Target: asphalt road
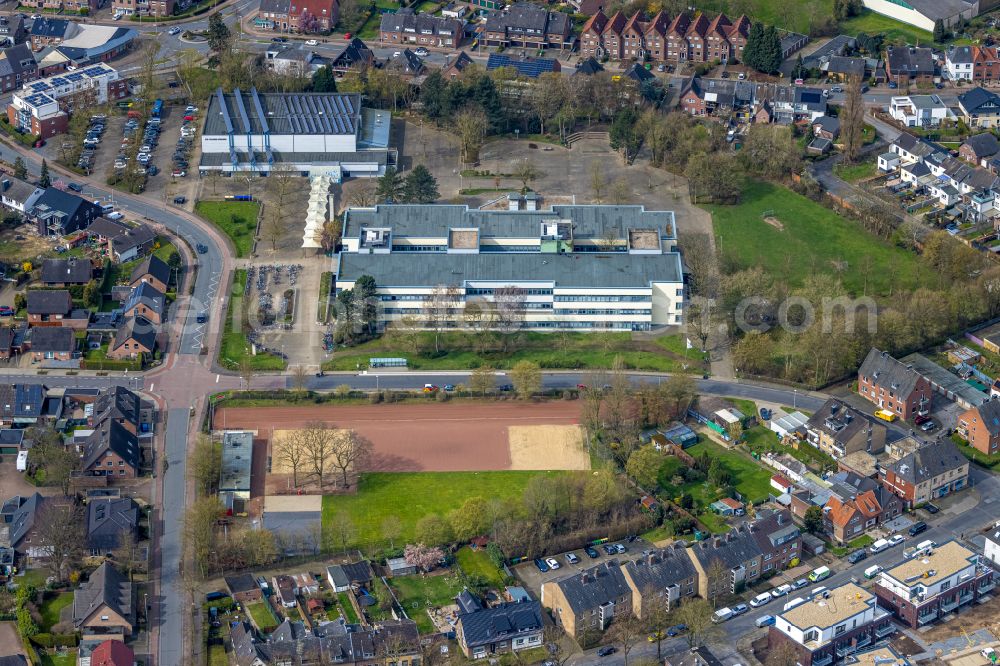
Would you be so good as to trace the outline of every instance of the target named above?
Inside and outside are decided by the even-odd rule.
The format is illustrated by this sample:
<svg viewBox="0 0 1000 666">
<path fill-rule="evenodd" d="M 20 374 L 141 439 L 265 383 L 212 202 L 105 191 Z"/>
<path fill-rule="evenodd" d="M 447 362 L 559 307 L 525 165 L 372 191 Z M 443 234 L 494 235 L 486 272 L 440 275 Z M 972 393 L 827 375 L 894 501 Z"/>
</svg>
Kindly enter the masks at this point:
<svg viewBox="0 0 1000 666">
<path fill-rule="evenodd" d="M 157 616 L 159 620 L 159 652 L 157 662 L 160 666 L 176 666 L 184 662 L 185 647 L 183 642 L 185 610 L 183 603 L 180 567 L 183 553 L 183 539 L 182 528 L 184 519 L 187 439 L 189 423 L 189 410 L 184 408 L 168 410 L 165 437 L 165 471 L 160 470 L 163 475 L 163 493 L 160 505 L 160 516 L 162 524 L 162 535 L 160 543 L 160 580 Z"/>
</svg>

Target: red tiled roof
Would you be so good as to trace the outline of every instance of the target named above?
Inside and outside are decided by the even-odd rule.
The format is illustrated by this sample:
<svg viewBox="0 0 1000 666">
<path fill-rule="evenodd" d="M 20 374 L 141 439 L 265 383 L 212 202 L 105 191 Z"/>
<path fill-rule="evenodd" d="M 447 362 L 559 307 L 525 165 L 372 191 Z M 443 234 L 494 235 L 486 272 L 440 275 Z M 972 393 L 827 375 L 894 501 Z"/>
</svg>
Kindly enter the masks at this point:
<svg viewBox="0 0 1000 666">
<path fill-rule="evenodd" d="M 637 11 L 633 15 L 627 22 L 622 31 L 624 33 L 631 30 L 641 34 L 645 33 L 644 26 L 644 17 L 641 12 Z"/>
<path fill-rule="evenodd" d="M 741 509 L 745 506 L 740 502 L 732 498 L 722 498 L 721 502 L 734 509 L 734 510 Z"/>
<path fill-rule="evenodd" d="M 661 11 L 646 25 L 646 33 L 648 34 L 655 31 L 662 36 L 665 36 L 670 26 L 671 21 L 669 16 L 665 11 Z"/>
<path fill-rule="evenodd" d="M 846 526 L 856 511 L 855 507 L 848 503 L 841 502 L 838 498 L 831 496 L 826 505 L 828 517 L 832 523 L 842 528 Z"/>
<path fill-rule="evenodd" d="M 134 654 L 131 648 L 119 641 L 113 640 L 106 640 L 96 647 L 91 654 L 91 666 L 132 666 L 134 662 Z"/>
<path fill-rule="evenodd" d="M 590 31 L 592 31 L 598 34 L 602 33 L 608 22 L 608 18 L 600 9 L 598 12 L 590 17 L 584 25 L 581 34 L 585 34 Z"/>
</svg>

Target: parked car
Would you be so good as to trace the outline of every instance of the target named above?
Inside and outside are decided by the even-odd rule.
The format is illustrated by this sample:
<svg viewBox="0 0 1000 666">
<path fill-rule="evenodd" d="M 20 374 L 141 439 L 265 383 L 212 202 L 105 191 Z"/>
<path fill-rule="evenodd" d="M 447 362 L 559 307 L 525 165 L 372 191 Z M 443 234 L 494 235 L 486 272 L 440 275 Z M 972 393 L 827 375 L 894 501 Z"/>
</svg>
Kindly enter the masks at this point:
<svg viewBox="0 0 1000 666">
<path fill-rule="evenodd" d="M 10 306 L 3 305 L 5 306 L 0 306 L 0 316 L 12 316 L 15 314 L 15 310 Z"/>
<path fill-rule="evenodd" d="M 612 646 L 604 646 L 599 648 L 597 652 L 597 656 L 604 657 L 609 656 L 613 654 L 617 651 L 616 647 Z"/>
<path fill-rule="evenodd" d="M 419 56 L 420 57 L 425 57 L 430 53 L 427 49 L 423 47 L 419 47 L 414 51 L 415 55 Z"/>
<path fill-rule="evenodd" d="M 617 553 L 617 551 L 613 544 L 604 544 L 603 549 L 607 555 L 613 555 Z"/>
<path fill-rule="evenodd" d="M 732 609 L 734 616 L 740 615 L 746 613 L 749 609 L 746 604 L 741 603 L 732 607 Z"/>
<path fill-rule="evenodd" d="M 793 589 L 791 585 L 787 584 L 784 584 L 771 590 L 771 594 L 774 598 L 778 598 L 786 595 Z"/>
<path fill-rule="evenodd" d="M 917 414 L 914 418 L 914 424 L 920 425 L 930 420 L 930 416 Z"/>
<path fill-rule="evenodd" d="M 750 606 L 754 608 L 758 608 L 770 602 L 772 598 L 770 593 L 761 593 L 754 597 L 750 602 Z"/>
<path fill-rule="evenodd" d="M 598 551 L 591 546 L 587 546 L 584 551 L 587 555 L 593 559 L 600 557 Z"/>
<path fill-rule="evenodd" d="M 910 536 L 915 536 L 927 530 L 928 526 L 925 522 L 919 521 L 911 526 L 908 531 Z"/>
<path fill-rule="evenodd" d="M 680 624 L 669 627 L 666 634 L 670 637 L 674 637 L 682 634 L 686 632 L 689 628 L 684 624 Z"/>
<path fill-rule="evenodd" d="M 932 420 L 926 420 L 919 428 L 924 432 L 928 432 L 936 428 L 937 424 Z"/>
<path fill-rule="evenodd" d="M 545 573 L 549 571 L 549 568 L 545 561 L 540 558 L 536 558 L 534 561 L 535 566 L 539 569 L 540 572 Z"/>
<path fill-rule="evenodd" d="M 905 541 L 905 537 L 901 535 L 897 534 L 892 536 L 888 539 L 890 546 L 894 547 L 901 544 Z"/>
<path fill-rule="evenodd" d="M 305 41 L 305 45 L 308 46 L 317 46 L 318 44 L 318 40 L 314 39 L 310 39 Z"/>
<path fill-rule="evenodd" d="M 79 193 L 83 191 L 83 186 L 75 182 L 70 182 L 66 185 L 69 189 Z"/>
<path fill-rule="evenodd" d="M 201 243 L 196 244 L 196 249 L 199 254 L 203 254 L 207 253 L 208 249 L 208 247 Z"/>
<path fill-rule="evenodd" d="M 271 41 L 275 43 L 287 43 L 288 39 L 285 37 L 273 37 Z"/>
<path fill-rule="evenodd" d="M 176 35 L 180 33 L 181 32 L 181 28 L 175 26 L 168 30 L 168 34 L 171 35 Z"/>
<path fill-rule="evenodd" d="M 805 579 L 797 579 L 792 584 L 793 589 L 800 589 L 808 585 L 808 581 Z"/>
<path fill-rule="evenodd" d="M 576 564 L 581 560 L 575 553 L 571 552 L 565 555 L 566 560 L 570 564 Z"/>
<path fill-rule="evenodd" d="M 935 505 L 929 502 L 927 502 L 923 507 L 927 512 L 933 515 L 938 513 L 940 509 Z"/>
<path fill-rule="evenodd" d="M 555 558 L 550 557 L 545 560 L 545 563 L 551 568 L 549 569 L 555 570 L 559 569 L 561 565 L 559 563 Z"/>
<path fill-rule="evenodd" d="M 867 558 L 867 553 L 863 547 L 850 553 L 847 558 L 848 562 L 852 564 L 855 564 Z"/>
<path fill-rule="evenodd" d="M 173 198 L 173 203 L 176 204 L 181 205 L 186 203 L 186 197 L 182 196 L 177 196 Z"/>
</svg>

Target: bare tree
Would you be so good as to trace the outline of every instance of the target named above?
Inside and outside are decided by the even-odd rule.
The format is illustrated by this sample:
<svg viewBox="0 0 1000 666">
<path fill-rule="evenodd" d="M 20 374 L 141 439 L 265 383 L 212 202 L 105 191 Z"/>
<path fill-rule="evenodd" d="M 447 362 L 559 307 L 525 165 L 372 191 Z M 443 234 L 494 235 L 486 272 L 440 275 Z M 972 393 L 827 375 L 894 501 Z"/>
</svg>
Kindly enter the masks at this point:
<svg viewBox="0 0 1000 666">
<path fill-rule="evenodd" d="M 764 662 L 765 666 L 794 666 L 800 661 L 799 656 L 792 644 L 786 641 L 779 641 L 770 649 Z"/>
<path fill-rule="evenodd" d="M 495 325 L 503 334 L 510 334 L 520 329 L 525 317 L 525 308 L 526 294 L 523 289 L 513 286 L 505 286 L 494 290 L 493 299 L 495 310 Z"/>
<path fill-rule="evenodd" d="M 137 533 L 134 529 L 124 529 L 119 533 L 118 544 L 113 553 L 115 564 L 129 576 L 129 580 L 133 580 L 134 572 L 144 570 L 146 562 L 143 556 L 143 548 L 140 543 Z"/>
<path fill-rule="evenodd" d="M 382 521 L 380 527 L 382 535 L 389 543 L 390 550 L 394 549 L 394 542 L 401 536 L 403 527 L 402 522 L 397 515 L 388 515 Z"/>
<path fill-rule="evenodd" d="M 841 115 L 841 136 L 844 146 L 845 159 L 849 162 L 854 162 L 857 158 L 863 144 L 864 119 L 865 115 L 865 105 L 862 90 L 862 84 L 861 77 L 851 76 L 848 82 L 845 101 Z"/>
<path fill-rule="evenodd" d="M 246 356 L 239 361 L 239 374 L 242 382 L 245 386 L 246 391 L 250 389 L 252 381 L 256 373 L 250 358 Z"/>
<path fill-rule="evenodd" d="M 322 489 L 325 484 L 331 467 L 338 441 L 340 437 L 339 432 L 332 426 L 322 421 L 310 421 L 301 429 L 294 432 L 290 437 L 299 439 L 301 447 L 305 454 L 306 463 L 311 475 Z"/>
<path fill-rule="evenodd" d="M 624 666 L 628 666 L 629 660 L 629 654 L 641 637 L 642 629 L 641 623 L 633 615 L 615 619 L 611 627 L 611 635 L 613 640 L 621 645 Z"/>
<path fill-rule="evenodd" d="M 484 112 L 477 108 L 469 108 L 459 113 L 455 118 L 455 126 L 458 132 L 461 144 L 461 158 L 463 163 L 472 163 L 478 161 L 480 149 L 489 127 L 489 122 Z"/>
<path fill-rule="evenodd" d="M 70 502 L 58 503 L 54 500 L 45 500 L 35 520 L 34 527 L 38 544 L 46 553 L 45 565 L 55 579 L 62 582 L 83 555 L 85 539 L 85 518 L 79 505 Z"/>
<path fill-rule="evenodd" d="M 712 622 L 713 609 L 709 602 L 703 599 L 687 599 L 678 607 L 673 616 L 675 624 L 684 624 L 688 628 L 685 637 L 689 647 L 694 647 L 702 644 L 714 634 L 718 626 Z"/>
<path fill-rule="evenodd" d="M 215 442 L 207 435 L 199 435 L 188 461 L 191 471 L 191 475 L 194 481 L 196 493 L 200 495 L 209 495 L 217 488 L 220 480 L 222 452 L 219 444 Z"/>
<path fill-rule="evenodd" d="M 277 439 L 272 438 L 272 457 L 274 461 L 283 467 L 290 468 L 292 475 L 292 487 L 298 487 L 299 472 L 306 468 L 309 458 L 308 453 L 301 437 L 296 437 L 294 433 L 288 433 Z"/>
<path fill-rule="evenodd" d="M 330 540 L 334 546 L 338 547 L 342 552 L 346 552 L 348 545 L 353 542 L 357 535 L 357 530 L 354 522 L 349 514 L 345 511 L 337 511 L 331 518 L 328 525 L 328 532 Z"/>
<path fill-rule="evenodd" d="M 349 488 L 349 471 L 355 471 L 372 453 L 372 444 L 368 439 L 351 430 L 342 430 L 336 440 L 332 453 L 331 464 L 341 472 L 344 488 Z"/>
<path fill-rule="evenodd" d="M 602 204 L 602 195 L 606 184 L 605 169 L 601 162 L 595 160 L 589 163 L 588 169 L 593 196 L 595 203 Z"/>
<path fill-rule="evenodd" d="M 546 174 L 538 168 L 532 160 L 526 158 L 524 159 L 515 161 L 513 167 L 512 174 L 516 179 L 522 181 L 522 190 L 527 190 L 529 182 L 544 178 Z"/>
<path fill-rule="evenodd" d="M 352 190 L 349 199 L 352 206 L 364 208 L 374 206 L 377 202 L 377 192 L 378 186 L 376 178 L 364 179 L 356 183 Z"/>
<path fill-rule="evenodd" d="M 542 379 L 540 367 L 532 361 L 523 360 L 516 363 L 510 371 L 510 376 L 517 396 L 521 398 L 529 398 L 540 391 L 542 387 Z"/>
<path fill-rule="evenodd" d="M 481 366 L 473 369 L 469 379 L 471 392 L 484 395 L 496 389 L 496 375 L 494 370 L 487 366 Z"/>
<path fill-rule="evenodd" d="M 706 572 L 707 590 L 707 595 L 706 600 L 716 607 L 719 597 L 730 591 L 730 575 L 722 561 L 717 558 L 711 561 Z"/>
<path fill-rule="evenodd" d="M 621 205 L 627 203 L 631 195 L 630 187 L 624 179 L 618 179 L 611 185 L 611 197 L 613 202 L 617 205 Z"/>
<path fill-rule="evenodd" d="M 272 252 L 276 250 L 277 243 L 281 240 L 290 227 L 290 222 L 285 215 L 283 207 L 276 204 L 267 205 L 262 231 L 270 244 Z"/>
<path fill-rule="evenodd" d="M 440 335 L 444 329 L 449 328 L 454 325 L 460 298 L 459 289 L 454 285 L 442 285 L 438 284 L 424 302 L 424 315 L 427 326 L 434 331 L 434 339 L 435 353 L 440 353 Z"/>
<path fill-rule="evenodd" d="M 308 376 L 308 371 L 304 365 L 298 365 L 293 369 L 292 384 L 294 389 L 299 392 L 305 392 L 307 388 Z"/>
</svg>

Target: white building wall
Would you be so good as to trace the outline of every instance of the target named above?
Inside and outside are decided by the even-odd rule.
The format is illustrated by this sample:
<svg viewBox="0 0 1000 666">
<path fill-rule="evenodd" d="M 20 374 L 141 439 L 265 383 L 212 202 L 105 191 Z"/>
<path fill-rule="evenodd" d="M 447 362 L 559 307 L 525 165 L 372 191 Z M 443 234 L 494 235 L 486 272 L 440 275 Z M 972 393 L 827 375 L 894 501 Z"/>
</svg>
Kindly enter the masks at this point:
<svg viewBox="0 0 1000 666">
<path fill-rule="evenodd" d="M 888 0 L 863 0 L 864 6 L 869 9 L 877 13 L 887 16 L 930 32 L 932 32 L 934 27 L 934 21 L 923 15 L 913 9 L 908 9 Z M 947 21 L 948 26 L 953 21 Z"/>
<path fill-rule="evenodd" d="M 995 564 L 1000 565 L 1000 532 L 995 532 L 995 533 L 986 537 L 984 551 L 984 556 Z"/>
</svg>

